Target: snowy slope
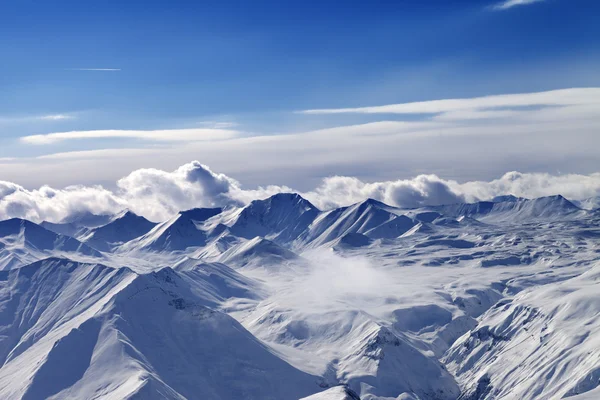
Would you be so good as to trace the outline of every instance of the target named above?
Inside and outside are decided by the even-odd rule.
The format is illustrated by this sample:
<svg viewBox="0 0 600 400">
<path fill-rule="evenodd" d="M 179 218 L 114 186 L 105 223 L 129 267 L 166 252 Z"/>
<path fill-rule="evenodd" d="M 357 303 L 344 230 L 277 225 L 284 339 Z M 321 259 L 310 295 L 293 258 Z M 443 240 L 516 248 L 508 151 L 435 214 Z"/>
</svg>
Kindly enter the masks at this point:
<svg viewBox="0 0 600 400">
<path fill-rule="evenodd" d="M 78 398 L 201 398 L 296 399 L 318 391 L 316 378 L 295 369 L 277 357 L 232 318 L 202 305 L 204 298 L 196 296 L 184 279 L 169 268 L 145 275 L 138 275 L 126 269 L 117 270 L 99 265 L 80 264 L 60 259 L 49 259 L 5 274 L 0 289 L 0 302 L 2 309 L 1 359 L 5 361 L 0 371 L 0 397 L 32 399 L 51 398 L 59 399 Z"/>
<path fill-rule="evenodd" d="M 401 214 L 401 210 L 372 199 L 362 202 L 348 207 L 339 208 L 319 215 L 300 237 L 301 241 L 315 247 L 330 243 L 341 238 L 350 233 L 357 233 L 364 234 L 373 238 L 396 238 L 414 226 L 415 222 Z"/>
<path fill-rule="evenodd" d="M 181 212 L 169 220 L 157 225 L 147 233 L 139 237 L 128 242 L 121 246 L 121 250 L 142 250 L 163 251 L 184 250 L 190 247 L 198 247 L 206 245 L 208 234 L 202 228 L 201 224 L 205 221 L 221 212 L 221 208 L 214 208 L 212 209 L 194 209 Z"/>
<path fill-rule="evenodd" d="M 15 218 L 10 220 L 0 221 L 0 269 L 9 269 L 24 265 L 39 259 L 48 257 L 49 255 L 61 253 L 67 253 L 73 256 L 88 257 L 102 257 L 102 254 L 90 247 L 71 237 L 57 234 L 29 221 Z"/>
<path fill-rule="evenodd" d="M 342 385 L 331 388 L 319 393 L 306 397 L 301 400 L 360 400 L 360 397 L 352 390 L 345 386 Z"/>
<path fill-rule="evenodd" d="M 116 215 L 105 225 L 92 229 L 80 237 L 80 240 L 93 247 L 101 251 L 110 251 L 115 247 L 121 244 L 137 238 L 149 232 L 156 224 L 127 210 Z"/>
<path fill-rule="evenodd" d="M 83 227 L 78 225 L 74 223 L 53 223 L 46 221 L 44 221 L 39 224 L 44 228 L 55 233 L 67 236 L 76 237 L 80 234 L 87 232 L 88 228 Z"/>
<path fill-rule="evenodd" d="M 252 239 L 258 236 L 263 237 L 280 244 L 286 244 L 296 239 L 314 220 L 320 212 L 317 208 L 297 194 L 281 193 L 264 200 L 255 200 L 241 210 L 230 227 L 232 234 L 248 239 Z"/>
<path fill-rule="evenodd" d="M 446 362 L 469 393 L 485 391 L 487 398 L 531 398 L 558 399 L 586 392 L 598 386 L 600 377 L 600 264 L 581 275 L 561 282 L 530 288 L 500 302 L 485 314 L 476 328 L 459 339 L 447 353 Z"/>
<path fill-rule="evenodd" d="M 435 210 L 447 216 L 456 217 L 464 216 L 467 217 L 472 217 L 485 222 L 508 223 L 522 223 L 540 220 L 562 220 L 585 216 L 585 212 L 561 195 L 557 195 L 529 200 L 520 198 L 508 197 L 496 198 L 495 201 L 474 203 L 470 204 L 459 204 L 435 207 Z"/>
<path fill-rule="evenodd" d="M 337 399 L 466 400 L 592 398 L 598 393 L 600 364 L 600 330 L 598 301 L 600 214 L 583 210 L 560 196 L 529 200 L 504 195 L 487 202 L 402 210 L 373 200 L 322 212 L 296 194 L 282 194 L 238 208 L 187 210 L 155 226 L 125 212 L 100 227 L 85 228 L 87 243 L 101 239 L 113 251 L 101 254 L 72 237 L 58 235 L 26 220 L 0 221 L 0 291 L 0 398 L 263 399 Z"/>
<path fill-rule="evenodd" d="M 228 249 L 219 256 L 220 261 L 226 263 L 241 266 L 245 266 L 250 264 L 257 265 L 264 265 L 281 264 L 290 261 L 299 259 L 299 256 L 291 251 L 284 248 L 269 240 L 260 237 L 256 237 L 250 240 L 242 242 Z"/>
</svg>

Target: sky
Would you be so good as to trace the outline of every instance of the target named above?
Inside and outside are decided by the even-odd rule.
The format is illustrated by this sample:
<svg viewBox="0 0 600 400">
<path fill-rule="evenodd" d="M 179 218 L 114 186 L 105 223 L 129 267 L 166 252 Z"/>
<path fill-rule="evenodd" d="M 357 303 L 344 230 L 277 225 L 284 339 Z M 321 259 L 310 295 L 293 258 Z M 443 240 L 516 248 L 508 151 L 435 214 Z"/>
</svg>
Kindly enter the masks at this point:
<svg viewBox="0 0 600 400">
<path fill-rule="evenodd" d="M 600 164 L 600 23 L 600 3 L 592 0 L 491 0 L 317 1 L 290 2 L 272 1 L 160 1 L 132 2 L 32 1 L 0 1 L 0 179 L 33 190 L 48 185 L 58 189 L 71 185 L 98 185 L 118 190 L 118 180 L 140 169 L 152 168 L 171 173 L 196 160 L 217 173 L 232 177 L 246 189 L 276 185 L 309 192 L 329 177 L 348 176 L 366 183 L 412 179 L 426 174 L 461 183 L 498 180 L 507 173 L 593 176 Z"/>
</svg>

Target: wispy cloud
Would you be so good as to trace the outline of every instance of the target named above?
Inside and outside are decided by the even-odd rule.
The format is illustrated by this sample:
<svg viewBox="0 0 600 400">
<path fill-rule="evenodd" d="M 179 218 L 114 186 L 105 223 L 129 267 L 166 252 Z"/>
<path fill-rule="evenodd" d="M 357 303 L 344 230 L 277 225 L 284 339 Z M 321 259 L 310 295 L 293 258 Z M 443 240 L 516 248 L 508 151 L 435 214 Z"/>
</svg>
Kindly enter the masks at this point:
<svg viewBox="0 0 600 400">
<path fill-rule="evenodd" d="M 597 149 L 600 145 L 600 88 L 587 89 L 573 89 L 548 92 L 392 105 L 393 112 L 430 113 L 418 120 L 402 121 L 396 116 L 377 114 L 379 108 L 370 109 L 369 122 L 357 124 L 358 118 L 352 117 L 334 127 L 298 132 L 271 132 L 262 135 L 226 130 L 213 130 L 203 126 L 196 129 L 151 131 L 102 131 L 62 132 L 21 139 L 23 144 L 43 144 L 71 140 L 73 145 L 58 154 L 40 154 L 24 163 L 6 163 L 2 165 L 2 178 L 22 182 L 29 186 L 42 184 L 67 185 L 75 181 L 95 183 L 118 178 L 127 171 L 149 166 L 170 169 L 187 159 L 198 159 L 251 185 L 263 185 L 269 182 L 284 182 L 304 189 L 314 184 L 316 177 L 332 175 L 358 176 L 366 182 L 400 178 L 423 173 L 433 173 L 462 180 L 487 179 L 510 170 L 533 171 L 562 171 L 587 173 L 598 170 L 600 159 Z M 138 138 L 125 149 L 121 140 L 101 141 L 93 138 L 116 138 Z M 78 149 L 75 140 L 93 139 Z M 4 156 L 15 156 L 5 151 Z"/>
<path fill-rule="evenodd" d="M 74 119 L 75 117 L 71 115 L 63 114 L 55 114 L 53 115 L 45 115 L 37 117 L 37 118 L 41 120 L 52 121 L 56 121 Z"/>
<path fill-rule="evenodd" d="M 540 107 L 581 105 L 590 104 L 600 105 L 600 88 L 574 88 L 534 93 L 498 95 L 464 99 L 451 99 L 406 103 L 378 106 L 351 108 L 325 109 L 317 109 L 298 111 L 302 114 L 431 114 L 438 114 L 472 110 L 487 110 L 537 106 Z"/>
<path fill-rule="evenodd" d="M 99 71 L 110 72 L 121 71 L 121 69 L 119 68 L 67 68 L 64 70 L 73 71 Z"/>
<path fill-rule="evenodd" d="M 69 114 L 45 114 L 43 115 L 28 115 L 6 116 L 0 116 L 0 124 L 12 124 L 25 123 L 45 121 L 48 122 L 56 122 L 75 119 L 75 115 Z"/>
<path fill-rule="evenodd" d="M 546 0 L 507 0 L 500 3 L 496 4 L 493 8 L 497 10 L 504 10 L 517 6 L 526 5 L 541 2 Z"/>
<path fill-rule="evenodd" d="M 165 142 L 174 141 L 206 141 L 230 139 L 238 135 L 238 131 L 222 129 L 173 129 L 169 130 L 100 130 L 80 131 L 60 132 L 27 136 L 21 137 L 20 141 L 24 143 L 36 145 L 41 145 L 70 140 L 113 138 L 130 138 L 154 141 L 161 141 Z"/>
</svg>

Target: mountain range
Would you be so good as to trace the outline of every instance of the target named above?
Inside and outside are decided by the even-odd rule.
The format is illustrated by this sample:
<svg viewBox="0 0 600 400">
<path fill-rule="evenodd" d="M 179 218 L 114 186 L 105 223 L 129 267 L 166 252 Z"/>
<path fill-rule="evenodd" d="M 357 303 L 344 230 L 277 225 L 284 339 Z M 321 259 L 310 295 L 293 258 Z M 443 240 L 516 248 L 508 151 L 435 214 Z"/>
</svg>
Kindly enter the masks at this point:
<svg viewBox="0 0 600 400">
<path fill-rule="evenodd" d="M 600 384 L 600 311 L 598 246 L 600 214 L 593 208 L 558 196 L 528 199 L 507 195 L 483 202 L 402 209 L 372 199 L 332 210 L 320 210 L 298 194 L 283 193 L 239 207 L 199 208 L 183 211 L 158 224 L 127 210 L 114 215 L 79 214 L 62 221 L 36 223 L 18 218 L 0 222 L 0 399 L 320 399 L 327 400 L 358 399 L 449 400 L 594 398 Z"/>
</svg>

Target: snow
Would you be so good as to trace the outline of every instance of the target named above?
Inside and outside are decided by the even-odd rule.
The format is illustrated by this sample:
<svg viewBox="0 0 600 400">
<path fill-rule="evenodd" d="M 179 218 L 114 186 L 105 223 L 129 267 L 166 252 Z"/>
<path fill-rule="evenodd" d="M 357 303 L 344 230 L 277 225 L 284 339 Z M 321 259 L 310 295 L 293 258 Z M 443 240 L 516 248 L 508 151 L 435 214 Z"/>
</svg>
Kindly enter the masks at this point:
<svg viewBox="0 0 600 400">
<path fill-rule="evenodd" d="M 137 238 L 149 232 L 156 224 L 127 210 L 126 210 L 111 218 L 107 224 L 91 229 L 86 234 L 81 235 L 80 239 L 87 244 L 101 251 L 109 251 L 121 244 Z"/>
<path fill-rule="evenodd" d="M 492 201 L 402 210 L 374 200 L 323 212 L 296 194 L 281 194 L 240 207 L 187 210 L 157 225 L 127 211 L 111 216 L 85 216 L 45 227 L 18 218 L 0 223 L 0 398 L 199 399 L 399 399 L 408 400 L 597 398 L 600 381 L 600 304 L 599 215 L 557 195 L 533 200 L 500 195 Z M 74 237 L 51 231 L 73 232 Z"/>
</svg>

